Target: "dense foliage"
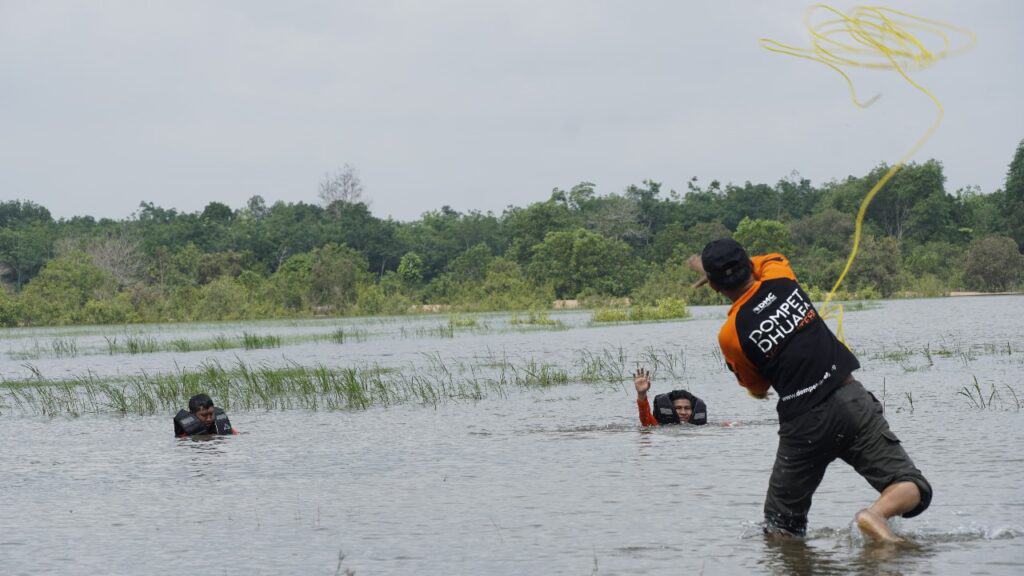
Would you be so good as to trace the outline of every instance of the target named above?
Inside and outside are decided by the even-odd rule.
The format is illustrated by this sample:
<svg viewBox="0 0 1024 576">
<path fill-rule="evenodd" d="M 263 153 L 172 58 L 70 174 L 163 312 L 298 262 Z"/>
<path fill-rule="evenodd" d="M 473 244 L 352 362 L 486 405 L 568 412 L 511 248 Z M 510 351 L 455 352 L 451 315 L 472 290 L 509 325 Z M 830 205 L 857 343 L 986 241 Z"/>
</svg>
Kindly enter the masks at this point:
<svg viewBox="0 0 1024 576">
<path fill-rule="evenodd" d="M 502 214 L 455 211 L 446 206 L 409 223 L 376 217 L 360 199 L 363 191 L 337 175 L 337 185 L 320 193 L 326 205 L 278 202 L 269 206 L 258 195 L 236 210 L 215 201 L 193 214 L 144 203 L 129 219 L 118 221 L 84 216 L 54 221 L 48 209 L 26 200 L 0 202 L 0 325 L 23 325 L 236 319 L 332 314 L 402 314 L 422 304 L 438 304 L 468 310 L 548 308 L 554 299 L 582 299 L 600 305 L 602 299 L 628 297 L 646 306 L 671 297 L 695 303 L 719 302 L 713 292 L 688 288 L 695 279 L 684 260 L 711 239 L 732 235 L 755 253 L 780 250 L 790 257 L 800 279 L 817 293 L 829 290 L 841 271 L 853 237 L 853 217 L 862 198 L 888 167 L 880 166 L 863 177 L 849 177 L 816 187 L 796 175 L 773 184 L 730 185 L 689 183 L 685 193 L 663 192 L 659 183 L 647 181 L 620 194 L 597 195 L 594 184 L 583 182 L 567 190 L 555 189 L 547 200 L 505 210 Z M 941 164 L 933 160 L 905 167 L 885 186 L 867 212 L 860 253 L 842 289 L 862 297 L 904 294 L 935 295 L 958 289 L 996 291 L 1020 289 L 1024 271 L 1024 141 L 1009 166 L 1004 189 L 984 194 L 974 188 L 947 193 Z"/>
</svg>

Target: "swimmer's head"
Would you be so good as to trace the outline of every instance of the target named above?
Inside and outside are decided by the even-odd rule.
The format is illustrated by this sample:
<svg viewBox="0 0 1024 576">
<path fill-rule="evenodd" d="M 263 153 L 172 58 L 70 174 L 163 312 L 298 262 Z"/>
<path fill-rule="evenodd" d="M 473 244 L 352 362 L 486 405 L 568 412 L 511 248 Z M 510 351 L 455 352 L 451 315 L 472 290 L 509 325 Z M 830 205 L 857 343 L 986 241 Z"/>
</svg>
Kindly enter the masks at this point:
<svg viewBox="0 0 1024 576">
<path fill-rule="evenodd" d="M 675 390 L 670 393 L 669 397 L 672 403 L 672 406 L 680 422 L 691 423 L 693 418 L 693 401 L 690 394 L 683 390 Z"/>
<path fill-rule="evenodd" d="M 189 412 L 196 416 L 197 420 L 208 426 L 214 422 L 214 404 L 211 398 L 205 394 L 198 394 L 190 397 L 188 405 Z"/>
</svg>

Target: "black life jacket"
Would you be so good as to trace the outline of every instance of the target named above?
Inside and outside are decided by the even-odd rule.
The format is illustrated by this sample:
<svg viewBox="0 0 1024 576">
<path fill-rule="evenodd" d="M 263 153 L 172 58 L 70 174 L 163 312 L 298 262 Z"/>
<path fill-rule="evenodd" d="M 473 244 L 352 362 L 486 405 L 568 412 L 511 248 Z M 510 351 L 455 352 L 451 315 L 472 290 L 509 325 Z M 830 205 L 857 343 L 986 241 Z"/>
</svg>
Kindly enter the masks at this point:
<svg viewBox="0 0 1024 576">
<path fill-rule="evenodd" d="M 234 433 L 228 417 L 223 409 L 214 407 L 214 421 L 212 426 L 212 430 L 207 428 L 195 415 L 186 410 L 180 410 L 174 418 L 174 430 L 175 436 L 188 435 L 188 436 L 206 434 L 229 435 Z"/>
<path fill-rule="evenodd" d="M 662 425 L 669 424 L 679 424 L 680 420 L 675 410 L 669 392 L 655 396 L 653 406 L 653 413 L 656 420 Z M 703 425 L 707 423 L 707 407 L 703 400 L 684 390 L 679 390 L 674 392 L 690 400 L 692 408 L 692 414 L 690 424 L 699 425 Z"/>
</svg>

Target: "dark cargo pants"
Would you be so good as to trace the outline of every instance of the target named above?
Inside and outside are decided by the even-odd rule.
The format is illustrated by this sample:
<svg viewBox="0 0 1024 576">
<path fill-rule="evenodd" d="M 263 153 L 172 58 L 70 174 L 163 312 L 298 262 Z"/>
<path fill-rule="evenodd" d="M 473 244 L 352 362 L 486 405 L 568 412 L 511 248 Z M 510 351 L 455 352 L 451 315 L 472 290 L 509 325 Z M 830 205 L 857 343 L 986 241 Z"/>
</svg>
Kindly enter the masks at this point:
<svg viewBox="0 0 1024 576">
<path fill-rule="evenodd" d="M 881 404 L 856 379 L 851 378 L 826 399 L 806 413 L 780 424 L 778 449 L 765 503 L 766 532 L 782 532 L 801 536 L 806 532 L 807 516 L 813 496 L 829 464 L 838 457 L 850 465 L 879 492 L 896 482 L 911 481 L 917 485 L 921 494 L 921 503 L 903 517 L 913 517 L 924 511 L 930 503 L 932 496 L 931 486 L 915 466 L 886 422 Z"/>
</svg>

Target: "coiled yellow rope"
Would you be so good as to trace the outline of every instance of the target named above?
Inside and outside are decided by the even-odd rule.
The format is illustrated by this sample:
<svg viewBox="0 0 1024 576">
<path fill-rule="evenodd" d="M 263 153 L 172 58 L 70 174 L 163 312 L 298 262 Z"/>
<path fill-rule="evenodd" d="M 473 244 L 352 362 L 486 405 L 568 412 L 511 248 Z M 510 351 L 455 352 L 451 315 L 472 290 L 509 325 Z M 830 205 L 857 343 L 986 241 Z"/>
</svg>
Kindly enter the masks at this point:
<svg viewBox="0 0 1024 576">
<path fill-rule="evenodd" d="M 865 101 L 859 100 L 853 81 L 844 68 L 855 67 L 896 71 L 907 82 L 930 99 L 936 108 L 936 116 L 931 125 L 905 154 L 897 161 L 869 191 L 861 203 L 856 218 L 852 249 L 841 274 L 825 298 L 821 312 L 823 318 L 835 316 L 838 322 L 837 335 L 845 344 L 842 325 L 843 307 L 832 300 L 857 255 L 866 210 L 877 193 L 927 141 L 940 125 L 944 114 L 942 105 L 932 92 L 912 79 L 908 72 L 928 68 L 940 59 L 964 52 L 975 45 L 976 35 L 968 29 L 881 6 L 858 6 L 845 13 L 825 4 L 814 4 L 805 11 L 804 25 L 810 35 L 811 48 L 802 48 L 765 38 L 760 39 L 760 45 L 769 51 L 818 62 L 832 68 L 846 81 L 853 104 L 865 109 L 879 99 L 877 95 Z"/>
</svg>

